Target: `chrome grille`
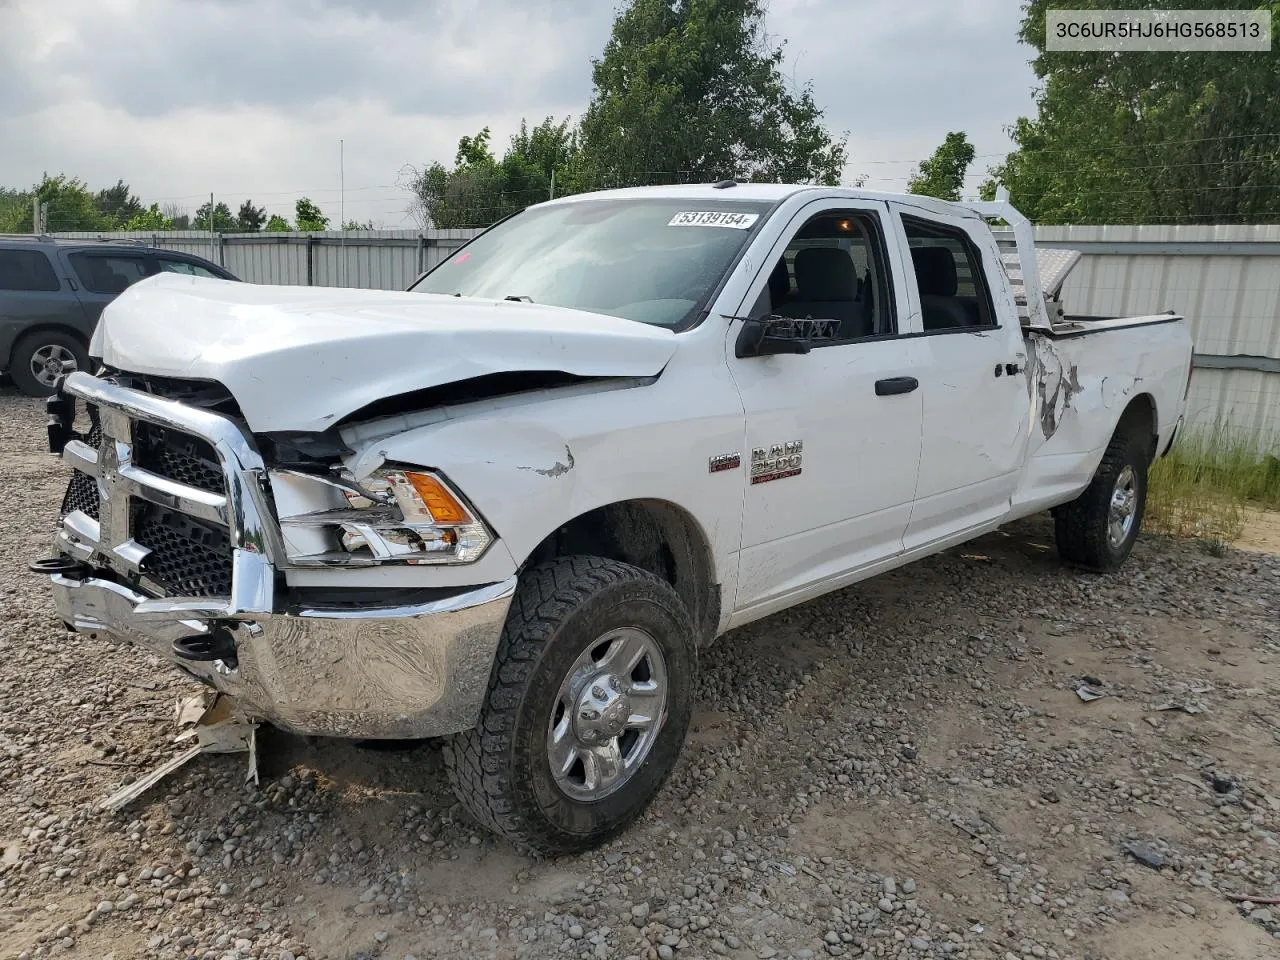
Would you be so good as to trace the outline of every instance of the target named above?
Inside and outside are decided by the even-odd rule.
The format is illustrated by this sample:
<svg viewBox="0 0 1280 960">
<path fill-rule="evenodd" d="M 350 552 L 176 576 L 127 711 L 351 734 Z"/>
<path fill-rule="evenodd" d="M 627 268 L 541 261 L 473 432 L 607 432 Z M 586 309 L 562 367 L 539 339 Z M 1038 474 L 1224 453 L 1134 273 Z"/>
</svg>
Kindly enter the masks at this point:
<svg viewBox="0 0 1280 960">
<path fill-rule="evenodd" d="M 78 510 L 94 520 L 99 519 L 99 494 L 96 480 L 88 474 L 74 470 L 60 509 L 63 516 Z M 102 439 L 102 430 L 97 408 L 87 403 L 84 407 L 84 414 L 88 424 L 76 423 L 81 429 L 72 432 L 71 437 L 78 440 L 95 449 L 100 447 Z"/>
<path fill-rule="evenodd" d="M 215 450 L 209 443 L 191 435 L 144 421 L 134 423 L 134 463 L 156 474 L 211 493 L 225 494 L 225 478 Z"/>
<path fill-rule="evenodd" d="M 144 501 L 136 501 L 131 522 L 132 539 L 150 549 L 140 564 L 140 572 L 161 586 L 171 595 L 208 598 L 230 595 L 233 569 L 231 543 L 227 528 L 207 523 Z"/>
<path fill-rule="evenodd" d="M 74 416 L 85 407 L 96 410 L 99 431 L 83 430 L 62 443 L 62 457 L 69 467 L 93 481 L 98 493 L 97 518 L 83 508 L 92 506 L 88 488 L 74 476 L 65 501 L 68 508 L 54 543 L 59 552 L 110 573 L 115 581 L 150 594 L 145 613 L 151 618 L 170 614 L 192 619 L 217 619 L 275 611 L 276 567 L 272 559 L 283 555 L 283 546 L 265 486 L 266 467 L 234 409 L 211 409 L 191 397 L 166 398 L 136 387 L 126 373 L 96 377 L 80 371 L 68 375 L 61 389 L 62 416 Z"/>
<path fill-rule="evenodd" d="M 77 470 L 73 474 L 63 499 L 60 512 L 63 516 L 78 510 L 94 520 L 99 520 L 99 495 L 96 480 L 92 477 Z"/>
</svg>

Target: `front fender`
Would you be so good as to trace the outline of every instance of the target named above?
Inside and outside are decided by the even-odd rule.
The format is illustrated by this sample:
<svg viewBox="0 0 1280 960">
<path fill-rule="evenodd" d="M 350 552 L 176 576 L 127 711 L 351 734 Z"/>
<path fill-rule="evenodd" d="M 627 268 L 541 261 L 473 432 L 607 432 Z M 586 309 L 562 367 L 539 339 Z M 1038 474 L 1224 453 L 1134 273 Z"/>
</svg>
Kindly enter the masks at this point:
<svg viewBox="0 0 1280 960">
<path fill-rule="evenodd" d="M 357 473 L 365 474 L 386 461 L 411 463 L 441 470 L 478 511 L 519 564 L 552 528 L 572 517 L 573 504 L 579 499 L 581 451 L 576 451 L 562 434 L 544 425 L 521 420 L 486 418 L 444 422 L 416 429 L 378 442 L 357 460 Z"/>
</svg>

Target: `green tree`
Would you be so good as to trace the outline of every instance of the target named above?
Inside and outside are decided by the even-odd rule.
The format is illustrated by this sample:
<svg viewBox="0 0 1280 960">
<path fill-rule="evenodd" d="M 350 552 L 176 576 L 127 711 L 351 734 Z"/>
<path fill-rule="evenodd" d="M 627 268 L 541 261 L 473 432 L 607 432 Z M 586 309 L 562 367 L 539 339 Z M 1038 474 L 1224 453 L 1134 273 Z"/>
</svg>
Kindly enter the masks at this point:
<svg viewBox="0 0 1280 960">
<path fill-rule="evenodd" d="M 245 200 L 241 205 L 237 214 L 237 228 L 242 232 L 256 232 L 261 230 L 267 218 L 265 208 L 254 206 L 251 200 Z"/>
<path fill-rule="evenodd" d="M 323 215 L 319 207 L 308 198 L 304 197 L 296 201 L 295 208 L 295 214 L 298 231 L 322 231 L 328 228 L 329 218 Z"/>
<path fill-rule="evenodd" d="M 968 141 L 965 132 L 950 132 L 929 159 L 921 163 L 916 173 L 908 182 L 908 192 L 919 195 L 925 195 L 951 201 L 958 201 L 961 197 L 967 171 L 975 156 L 975 149 Z"/>
<path fill-rule="evenodd" d="M 584 186 L 628 185 L 671 180 L 707 181 L 739 175 L 753 179 L 838 184 L 846 161 L 846 138 L 834 139 L 825 128 L 810 83 L 794 88 L 782 74 L 783 46 L 771 44 L 764 34 L 762 0 L 632 0 L 618 15 L 602 57 L 593 63 L 594 96 L 581 122 Z"/>
<path fill-rule="evenodd" d="M 100 190 L 96 193 L 95 202 L 104 222 L 113 226 L 122 225 L 133 217 L 143 212 L 144 208 L 138 197 L 132 194 L 130 186 L 122 180 L 118 180 L 115 186 Z"/>
<path fill-rule="evenodd" d="M 0 187 L 0 233 L 30 232 L 32 226 L 33 208 L 32 210 L 33 194 L 27 190 Z"/>
<path fill-rule="evenodd" d="M 48 205 L 47 214 L 47 229 L 52 232 L 67 231 L 96 231 L 112 229 L 115 224 L 103 215 L 97 204 L 95 196 L 80 179 L 60 174 L 52 178 L 46 173 L 34 190 L 35 196 Z M 32 230 L 32 209 L 27 209 L 19 227 L 20 233 Z"/>
<path fill-rule="evenodd" d="M 128 231 L 165 231 L 173 229 L 173 223 L 161 210 L 158 204 L 152 203 L 147 209 L 141 210 L 120 225 L 120 229 Z"/>
<path fill-rule="evenodd" d="M 291 232 L 293 228 L 287 219 L 273 213 L 269 218 L 264 228 L 264 232 Z"/>
<path fill-rule="evenodd" d="M 206 202 L 197 209 L 192 219 L 192 228 L 199 230 L 212 230 L 216 232 L 235 232 L 237 228 L 237 220 L 232 214 L 230 209 L 225 202 L 217 202 L 212 208 L 212 222 L 210 214 L 210 203 Z"/>
<path fill-rule="evenodd" d="M 558 122 L 547 116 L 540 124 L 530 130 L 526 121 L 522 119 L 519 131 L 513 138 L 503 159 L 504 164 L 517 162 L 528 169 L 537 171 L 549 184 L 553 177 L 563 186 L 561 192 L 569 192 L 571 188 L 570 179 L 579 156 L 577 130 L 569 118 Z"/>
<path fill-rule="evenodd" d="M 345 231 L 362 231 L 379 229 L 372 219 L 362 222 L 355 219 L 350 219 L 343 224 L 342 229 Z"/>
<path fill-rule="evenodd" d="M 494 157 L 489 146 L 490 133 L 487 127 L 474 136 L 460 138 L 452 170 L 437 162 L 422 170 L 409 169 L 408 186 L 414 195 L 413 211 L 423 226 L 450 229 L 484 226 L 549 196 L 549 173 L 544 174 L 540 164 L 549 158 L 533 151 L 526 126 L 522 124 L 523 142 L 516 136 L 500 162 Z M 540 141 L 539 150 L 546 146 Z"/>
<path fill-rule="evenodd" d="M 1037 116 L 1019 118 L 1009 131 L 1016 147 L 983 184 L 983 196 L 992 196 L 998 181 L 1009 188 L 1012 201 L 1028 216 L 1045 223 L 1280 222 L 1280 75 L 1273 53 L 1200 52 L 1154 53 L 1047 52 L 1044 19 L 1049 8 L 1202 9 L 1200 0 L 1027 0 L 1019 38 L 1037 50 L 1033 66 L 1042 83 L 1036 95 Z M 1280 43 L 1280 1 L 1251 1 L 1227 5 L 1272 11 L 1273 51 Z"/>
</svg>

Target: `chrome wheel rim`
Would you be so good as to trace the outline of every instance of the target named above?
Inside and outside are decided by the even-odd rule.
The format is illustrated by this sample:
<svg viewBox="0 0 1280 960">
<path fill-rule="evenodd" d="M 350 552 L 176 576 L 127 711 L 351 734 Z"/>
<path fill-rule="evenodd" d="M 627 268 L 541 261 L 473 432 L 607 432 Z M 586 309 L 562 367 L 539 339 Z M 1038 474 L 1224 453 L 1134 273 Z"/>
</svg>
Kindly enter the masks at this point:
<svg viewBox="0 0 1280 960">
<path fill-rule="evenodd" d="M 622 788 L 642 767 L 666 719 L 667 677 L 665 659 L 655 638 L 638 627 L 621 627 L 603 634 L 577 658 L 564 679 L 554 702 L 548 728 L 547 757 L 555 783 L 566 796 L 582 802 L 595 802 Z"/>
<path fill-rule="evenodd" d="M 67 347 L 57 344 L 49 344 L 41 347 L 34 351 L 30 360 L 30 368 L 33 376 L 42 386 L 53 388 L 61 374 L 75 372 L 79 368 L 74 354 Z"/>
<path fill-rule="evenodd" d="M 1111 548 L 1119 548 L 1126 540 L 1132 531 L 1136 514 L 1137 500 L 1137 485 L 1136 474 L 1131 466 L 1126 466 L 1120 473 L 1112 493 L 1108 523 L 1108 537 Z"/>
</svg>

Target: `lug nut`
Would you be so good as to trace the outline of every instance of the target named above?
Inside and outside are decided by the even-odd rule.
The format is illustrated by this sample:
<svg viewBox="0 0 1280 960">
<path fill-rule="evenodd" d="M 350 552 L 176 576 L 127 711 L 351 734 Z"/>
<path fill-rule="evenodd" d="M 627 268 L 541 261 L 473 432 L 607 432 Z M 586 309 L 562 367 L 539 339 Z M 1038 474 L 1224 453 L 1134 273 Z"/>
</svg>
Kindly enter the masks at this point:
<svg viewBox="0 0 1280 960">
<path fill-rule="evenodd" d="M 601 685 L 597 684 L 592 687 L 592 695 L 597 699 L 602 699 L 606 696 L 604 688 Z"/>
</svg>

